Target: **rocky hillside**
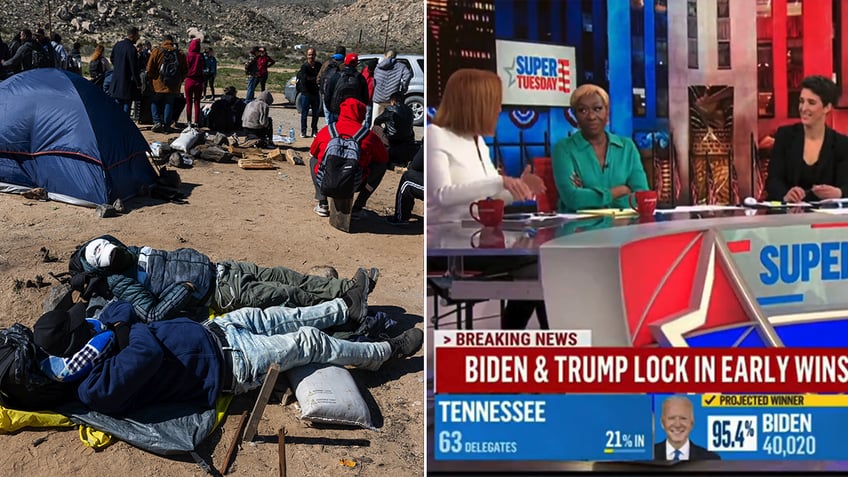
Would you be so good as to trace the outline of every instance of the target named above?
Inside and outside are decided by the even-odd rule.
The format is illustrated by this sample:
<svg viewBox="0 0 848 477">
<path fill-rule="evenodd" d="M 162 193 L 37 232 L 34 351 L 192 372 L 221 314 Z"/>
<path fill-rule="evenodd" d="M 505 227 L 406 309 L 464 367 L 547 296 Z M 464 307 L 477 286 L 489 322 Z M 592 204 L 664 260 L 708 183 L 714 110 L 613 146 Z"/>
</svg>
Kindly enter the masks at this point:
<svg viewBox="0 0 848 477">
<path fill-rule="evenodd" d="M 407 52 L 423 52 L 424 34 L 424 9 L 421 0 L 296 0 L 284 1 L 262 0 L 17 0 L 0 2 L 0 33 L 5 41 L 22 28 L 49 27 L 61 35 L 66 46 L 77 40 L 88 46 L 101 42 L 108 46 L 123 37 L 127 26 L 136 25 L 142 30 L 142 38 L 157 43 L 162 34 L 171 32 L 183 45 L 194 32 L 201 32 L 208 44 L 225 56 L 238 53 L 255 44 L 265 44 L 276 52 L 292 51 L 295 45 L 306 44 L 315 45 L 326 52 L 339 42 L 356 49 L 362 30 L 362 42 L 358 50 L 364 52 L 382 51 L 388 26 L 388 44 Z"/>
</svg>

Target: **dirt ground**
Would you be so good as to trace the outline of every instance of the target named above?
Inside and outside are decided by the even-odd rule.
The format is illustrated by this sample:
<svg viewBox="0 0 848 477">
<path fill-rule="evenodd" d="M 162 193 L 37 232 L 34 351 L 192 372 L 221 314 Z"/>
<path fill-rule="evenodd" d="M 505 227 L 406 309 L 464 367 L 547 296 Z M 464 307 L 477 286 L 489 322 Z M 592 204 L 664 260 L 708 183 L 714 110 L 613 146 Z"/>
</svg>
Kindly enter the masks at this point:
<svg viewBox="0 0 848 477">
<path fill-rule="evenodd" d="M 394 208 L 394 195 L 400 176 L 390 170 L 368 204 L 369 215 L 357 224 L 359 232 L 348 234 L 332 228 L 326 219 L 313 214 L 312 188 L 307 168 L 279 162 L 277 170 L 243 170 L 234 164 L 220 164 L 197 161 L 192 169 L 179 169 L 188 203 L 182 205 L 147 199 L 133 199 L 126 204 L 128 212 L 115 218 L 97 218 L 95 210 L 51 201 L 28 200 L 18 195 L 0 194 L 0 302 L 3 306 L 0 328 L 18 322 L 31 327 L 43 310 L 43 301 L 50 287 L 16 289 L 15 280 L 35 280 L 37 275 L 55 284 L 49 273 L 67 272 L 67 259 L 82 242 L 106 232 L 128 243 L 163 249 L 194 247 L 216 260 L 231 259 L 253 261 L 263 265 L 282 265 L 304 272 L 317 265 L 334 265 L 341 276 L 351 277 L 359 266 L 381 268 L 379 283 L 368 301 L 372 309 L 386 311 L 404 327 L 423 327 L 423 227 L 421 223 L 401 228 L 389 226 L 383 217 Z M 389 363 L 377 372 L 353 371 L 379 430 L 319 429 L 300 421 L 297 405 L 268 404 L 258 428 L 260 442 L 241 445 L 230 474 L 247 476 L 278 475 L 277 430 L 287 429 L 286 464 L 289 476 L 343 476 L 422 475 L 424 462 L 424 357 L 420 351 L 414 358 Z M 82 444 L 75 429 L 69 430 L 25 430 L 1 437 L 0 475 L 134 475 L 189 476 L 206 474 L 188 456 L 168 458 L 150 454 L 120 441 L 97 453 Z M 198 452 L 220 470 L 236 429 L 241 412 L 252 408 L 257 391 L 234 399 L 225 422 L 201 446 Z M 291 106 L 274 105 L 272 116 L 276 124 L 299 131 L 299 116 Z M 39 250 L 44 246 L 58 261 L 45 264 Z M 177 137 L 150 133 L 144 126 L 143 134 L 151 141 Z M 294 148 L 307 152 L 311 139 L 297 139 Z M 340 458 L 356 461 L 355 467 L 340 465 Z M 423 205 L 417 202 L 414 214 L 423 215 Z M 44 436 L 47 440 L 36 446 L 33 441 Z"/>
</svg>

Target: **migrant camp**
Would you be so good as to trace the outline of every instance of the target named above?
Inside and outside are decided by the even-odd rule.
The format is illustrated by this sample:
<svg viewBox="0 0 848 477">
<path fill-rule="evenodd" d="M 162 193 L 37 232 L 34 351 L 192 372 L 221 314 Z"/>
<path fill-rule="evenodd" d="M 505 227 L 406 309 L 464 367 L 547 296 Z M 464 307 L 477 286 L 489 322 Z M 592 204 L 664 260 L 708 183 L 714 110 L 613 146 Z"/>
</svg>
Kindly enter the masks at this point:
<svg viewBox="0 0 848 477">
<path fill-rule="evenodd" d="M 54 68 L 42 68 L 22 72 L 0 83 L 0 160 L 0 192 L 23 193 L 36 188 L 43 188 L 50 199 L 87 206 L 113 203 L 117 199 L 127 200 L 154 183 L 157 175 L 147 157 L 148 145 L 136 126 L 118 104 L 90 81 L 74 73 Z"/>
</svg>

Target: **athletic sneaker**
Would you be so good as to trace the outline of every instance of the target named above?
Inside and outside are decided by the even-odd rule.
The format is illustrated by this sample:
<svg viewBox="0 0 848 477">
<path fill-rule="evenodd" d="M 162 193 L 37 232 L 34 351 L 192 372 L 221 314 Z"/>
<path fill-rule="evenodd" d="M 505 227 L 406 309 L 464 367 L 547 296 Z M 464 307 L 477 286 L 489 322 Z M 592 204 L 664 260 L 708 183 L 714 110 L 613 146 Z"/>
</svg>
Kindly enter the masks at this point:
<svg viewBox="0 0 848 477">
<path fill-rule="evenodd" d="M 154 124 L 151 130 L 152 132 L 157 133 L 164 133 L 165 129 L 164 125 L 160 123 L 155 123 L 157 124 Z"/>
<path fill-rule="evenodd" d="M 391 338 L 388 342 L 391 348 L 392 358 L 406 358 L 412 356 L 420 350 L 423 344 L 424 336 L 423 331 L 417 328 L 411 328 L 395 338 Z"/>
<path fill-rule="evenodd" d="M 396 215 L 392 215 L 392 216 L 387 217 L 387 220 L 388 224 L 395 226 L 401 226 L 408 225 L 410 221 L 399 219 Z"/>
<path fill-rule="evenodd" d="M 314 211 L 318 216 L 325 217 L 329 217 L 329 206 L 326 204 L 320 204 L 320 203 L 315 206 Z"/>
</svg>

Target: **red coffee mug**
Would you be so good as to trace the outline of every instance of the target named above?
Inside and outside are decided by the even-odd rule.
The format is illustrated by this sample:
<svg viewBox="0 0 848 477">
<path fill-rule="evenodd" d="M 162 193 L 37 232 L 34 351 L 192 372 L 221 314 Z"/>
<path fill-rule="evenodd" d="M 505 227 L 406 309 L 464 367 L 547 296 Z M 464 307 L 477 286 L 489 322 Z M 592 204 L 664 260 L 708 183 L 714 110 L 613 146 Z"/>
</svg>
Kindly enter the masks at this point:
<svg viewBox="0 0 848 477">
<path fill-rule="evenodd" d="M 470 204 L 469 208 L 469 212 L 472 218 L 481 224 L 488 227 L 495 227 L 502 223 L 504 215 L 504 200 L 488 198 L 486 199 L 477 201 Z"/>
<path fill-rule="evenodd" d="M 506 247 L 504 232 L 500 228 L 492 227 L 485 227 L 474 232 L 470 239 L 470 244 L 472 248 L 493 248 L 502 249 Z M 478 238 L 477 243 L 475 243 L 475 238 Z"/>
<path fill-rule="evenodd" d="M 656 191 L 650 190 L 648 191 L 640 191 L 630 195 L 629 198 L 629 203 L 632 208 L 637 211 L 640 217 L 652 217 L 656 211 L 657 201 L 657 195 Z"/>
</svg>

